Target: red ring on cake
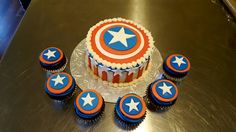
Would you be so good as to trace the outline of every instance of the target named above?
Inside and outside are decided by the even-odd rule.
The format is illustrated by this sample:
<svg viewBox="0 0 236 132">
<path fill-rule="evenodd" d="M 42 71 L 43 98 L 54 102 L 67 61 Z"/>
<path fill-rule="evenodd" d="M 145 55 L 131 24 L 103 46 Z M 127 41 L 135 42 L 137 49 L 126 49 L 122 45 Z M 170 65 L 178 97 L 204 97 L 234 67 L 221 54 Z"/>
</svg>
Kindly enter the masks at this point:
<svg viewBox="0 0 236 132">
<path fill-rule="evenodd" d="M 117 21 L 115 22 L 107 22 L 102 24 L 98 26 L 92 31 L 91 40 L 91 47 L 94 52 L 102 59 L 108 61 L 112 63 L 117 63 L 121 64 L 126 63 L 130 63 L 139 59 L 143 57 L 144 57 L 145 53 L 147 52 L 149 47 L 150 47 L 149 44 L 149 40 L 147 34 L 142 30 L 135 25 L 133 24 L 121 21 Z M 95 38 L 97 31 L 104 26 L 110 24 L 115 24 L 117 23 L 118 27 L 120 23 L 121 23 L 134 27 L 132 28 L 136 28 L 142 35 L 144 43 L 144 45 L 140 52 L 133 56 L 128 58 L 122 59 L 117 59 L 117 58 L 115 59 L 108 56 L 104 55 L 104 53 L 101 53 L 100 49 L 99 51 L 96 45 Z M 120 52 L 122 52 L 121 50 Z"/>
<path fill-rule="evenodd" d="M 49 77 L 47 81 L 47 85 L 46 83 L 47 87 L 47 88 L 51 93 L 55 94 L 59 94 L 63 93 L 69 89 L 70 89 L 70 88 L 72 84 L 72 80 L 73 80 L 72 76 L 67 73 L 63 72 L 59 73 L 56 73 Z M 51 87 L 50 84 L 50 79 L 51 81 L 52 77 L 54 77 L 59 74 L 63 74 L 67 76 L 68 78 L 68 84 L 63 88 L 59 90 L 57 90 Z"/>
<path fill-rule="evenodd" d="M 100 43 L 102 48 L 108 52 L 112 53 L 113 54 L 120 55 L 124 55 L 129 54 L 135 51 L 139 48 L 141 41 L 140 37 L 139 35 L 135 30 L 129 28 L 129 27 L 121 25 L 118 25 L 114 26 L 108 27 L 104 30 L 103 30 L 100 36 Z M 115 50 L 109 47 L 105 44 L 104 39 L 102 36 L 104 36 L 105 32 L 110 28 L 116 27 L 117 26 L 121 26 L 127 28 L 133 32 L 134 32 L 135 35 L 138 36 L 139 36 L 138 38 L 137 36 L 137 42 L 136 42 L 135 46 L 128 50 L 121 51 Z"/>
</svg>

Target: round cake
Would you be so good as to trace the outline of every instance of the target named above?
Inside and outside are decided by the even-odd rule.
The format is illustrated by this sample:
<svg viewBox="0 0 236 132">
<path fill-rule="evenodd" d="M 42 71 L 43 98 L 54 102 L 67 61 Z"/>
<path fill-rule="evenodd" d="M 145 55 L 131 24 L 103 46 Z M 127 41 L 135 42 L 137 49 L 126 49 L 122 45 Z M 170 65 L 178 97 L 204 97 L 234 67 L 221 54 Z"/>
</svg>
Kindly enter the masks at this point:
<svg viewBox="0 0 236 132">
<path fill-rule="evenodd" d="M 42 51 L 39 57 L 40 65 L 41 63 L 42 68 L 53 73 L 58 72 L 60 72 L 64 70 L 66 66 L 67 62 L 66 56 L 65 55 L 59 48 L 53 47 L 49 47 Z"/>
<path fill-rule="evenodd" d="M 154 82 L 149 85 L 146 92 L 148 101 L 147 103 L 149 107 L 150 106 L 149 108 L 154 108 L 154 110 L 160 110 L 165 109 L 174 104 L 178 96 L 178 89 L 177 87 L 172 81 L 164 79 L 161 79 Z"/>
<path fill-rule="evenodd" d="M 118 118 L 119 124 L 119 125 L 123 125 L 123 127 L 134 127 L 138 125 L 142 122 L 145 117 L 146 113 L 146 105 L 142 98 L 139 96 L 135 94 L 127 94 L 121 98 L 120 97 L 116 103 L 115 108 L 115 116 L 117 120 Z"/>
<path fill-rule="evenodd" d="M 83 90 L 77 97 L 74 103 L 75 113 L 76 111 L 77 116 L 84 120 L 85 121 L 97 121 L 101 116 L 104 110 L 105 104 L 103 97 L 96 91 L 92 89 L 85 89 L 87 90 Z"/>
<path fill-rule="evenodd" d="M 51 75 L 48 79 L 46 83 L 45 92 L 53 99 L 60 100 L 64 100 L 68 99 L 72 96 L 75 89 L 76 85 L 75 81 L 73 77 L 67 73 L 63 72 L 59 72 L 61 73 L 56 73 Z"/>
<path fill-rule="evenodd" d="M 154 42 L 150 32 L 148 32 L 145 28 L 140 25 L 135 23 L 132 21 L 120 18 L 114 18 L 112 19 L 107 19 L 98 23 L 90 29 L 87 35 L 86 41 L 87 49 L 87 57 L 86 61 L 88 66 L 96 76 L 99 76 L 102 80 L 114 83 L 128 83 L 142 76 L 143 72 L 147 70 L 150 60 L 153 48 L 154 48 Z"/>
<path fill-rule="evenodd" d="M 170 55 L 165 59 L 163 64 L 164 76 L 168 79 L 169 79 L 173 81 L 179 81 L 183 79 L 188 73 L 190 69 L 190 63 L 187 57 L 184 56 L 179 54 L 174 54 Z"/>
</svg>

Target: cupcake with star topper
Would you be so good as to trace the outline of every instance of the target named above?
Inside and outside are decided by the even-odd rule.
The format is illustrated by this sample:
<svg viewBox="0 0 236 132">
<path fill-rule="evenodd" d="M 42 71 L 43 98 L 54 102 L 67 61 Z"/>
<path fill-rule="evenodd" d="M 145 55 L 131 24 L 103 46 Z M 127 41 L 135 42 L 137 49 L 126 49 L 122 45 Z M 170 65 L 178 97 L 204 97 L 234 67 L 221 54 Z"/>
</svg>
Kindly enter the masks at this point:
<svg viewBox="0 0 236 132">
<path fill-rule="evenodd" d="M 79 120 L 87 124 L 91 124 L 95 123 L 101 118 L 104 111 L 105 105 L 104 99 L 103 98 L 100 93 L 93 89 L 86 89 L 79 93 L 79 94 L 74 102 L 74 106 L 75 112 L 78 117 Z"/>
<path fill-rule="evenodd" d="M 136 128 L 145 118 L 146 112 L 146 105 L 143 99 L 139 96 L 135 94 L 129 93 L 131 94 L 127 94 L 117 100 L 115 107 L 115 121 L 121 128 L 128 129 L 128 130 Z"/>
<path fill-rule="evenodd" d="M 163 64 L 164 76 L 166 78 L 173 81 L 181 81 L 188 73 L 190 69 L 190 63 L 187 57 L 184 56 L 179 54 L 174 54 L 170 55 L 165 59 Z"/>
<path fill-rule="evenodd" d="M 67 59 L 64 53 L 58 48 L 54 47 L 50 47 L 46 49 L 41 52 L 39 58 L 40 64 L 43 69 L 52 73 L 59 72 L 63 71 L 65 68 L 67 63 Z"/>
<path fill-rule="evenodd" d="M 160 79 L 156 81 L 155 81 L 149 85 L 146 91 L 146 93 L 145 100 L 147 105 L 150 110 L 158 111 L 163 110 L 167 110 L 170 106 L 174 105 L 177 99 L 178 95 L 178 89 L 176 85 L 171 81 L 166 79 Z"/>
<path fill-rule="evenodd" d="M 45 91 L 52 99 L 64 101 L 65 100 L 67 100 L 71 98 L 76 87 L 75 79 L 69 74 L 64 72 L 61 72 L 53 74 L 47 79 L 45 90 Z"/>
</svg>

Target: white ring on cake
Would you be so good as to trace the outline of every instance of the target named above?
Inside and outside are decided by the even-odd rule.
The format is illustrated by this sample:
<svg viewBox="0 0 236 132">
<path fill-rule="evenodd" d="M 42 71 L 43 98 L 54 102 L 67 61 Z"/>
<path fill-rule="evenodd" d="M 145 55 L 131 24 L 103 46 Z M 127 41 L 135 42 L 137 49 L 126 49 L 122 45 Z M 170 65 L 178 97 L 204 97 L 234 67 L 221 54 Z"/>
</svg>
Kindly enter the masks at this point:
<svg viewBox="0 0 236 132">
<path fill-rule="evenodd" d="M 146 59 L 150 57 L 152 53 L 154 48 L 155 48 L 154 43 L 154 41 L 152 37 L 151 33 L 142 26 L 130 20 L 128 20 L 121 18 L 115 18 L 111 19 L 108 19 L 101 21 L 92 27 L 90 29 L 86 37 L 86 44 L 88 52 L 93 56 L 95 60 L 109 67 L 116 68 L 121 68 L 125 69 L 126 68 L 134 67 L 138 64 L 147 62 L 146 61 Z M 134 61 L 125 63 L 113 63 L 103 59 L 99 57 L 97 53 L 95 52 L 94 51 L 91 46 L 91 39 L 92 33 L 94 29 L 102 24 L 109 22 L 119 22 L 119 21 L 123 22 L 127 22 L 128 23 L 133 24 L 139 28 L 137 29 L 139 29 L 145 32 L 148 38 L 149 46 L 149 47 L 144 55 L 140 58 Z"/>
<path fill-rule="evenodd" d="M 144 46 L 144 40 L 143 36 L 140 31 L 133 27 L 129 25 L 122 23 L 111 23 L 113 24 L 109 24 L 104 26 L 98 30 L 95 36 L 96 47 L 97 47 L 99 51 L 108 57 L 115 59 L 125 59 L 130 58 L 134 56 L 140 52 Z M 108 52 L 102 48 L 99 40 L 100 40 L 101 33 L 105 30 L 104 29 L 108 28 L 107 27 L 113 26 L 115 25 L 119 25 L 126 26 L 136 31 L 139 35 L 141 40 L 139 48 L 135 51 L 129 54 L 125 55 L 119 55 L 113 54 Z"/>
</svg>

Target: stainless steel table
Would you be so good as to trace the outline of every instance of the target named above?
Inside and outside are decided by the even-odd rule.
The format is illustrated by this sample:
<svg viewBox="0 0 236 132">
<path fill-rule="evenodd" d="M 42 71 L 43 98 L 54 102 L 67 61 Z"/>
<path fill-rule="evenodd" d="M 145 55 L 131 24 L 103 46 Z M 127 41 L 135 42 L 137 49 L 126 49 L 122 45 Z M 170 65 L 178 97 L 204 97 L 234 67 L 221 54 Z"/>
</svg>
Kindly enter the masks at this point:
<svg viewBox="0 0 236 132">
<path fill-rule="evenodd" d="M 178 0 L 172 1 L 164 0 L 105 0 L 101 2 L 97 0 L 88 0 L 84 1 L 74 0 L 33 0 L 20 26 L 5 57 L 0 65 L 0 130 L 2 132 L 23 131 L 55 132 L 100 131 L 124 131 L 117 127 L 113 121 L 113 114 L 114 104 L 107 103 L 104 116 L 100 122 L 93 126 L 87 127 L 79 125 L 76 120 L 73 108 L 72 101 L 63 106 L 59 106 L 52 102 L 44 92 L 43 88 L 46 77 L 45 73 L 41 69 L 38 62 L 38 56 L 41 50 L 49 46 L 55 46 L 61 48 L 66 54 L 69 57 L 76 46 L 86 35 L 90 27 L 99 21 L 106 18 L 121 17 L 131 19 L 140 23 L 151 31 L 156 42 L 156 46 L 161 52 L 163 56 L 173 53 L 181 53 L 189 57 L 192 65 L 191 71 L 189 75 L 181 85 L 179 98 L 175 106 L 167 112 L 157 113 L 148 111 L 146 120 L 134 131 L 182 131 L 236 131 L 236 85 L 234 84 L 236 81 L 236 60 L 236 25 L 228 20 L 225 13 L 219 5 L 212 4 L 210 0 Z"/>
</svg>

